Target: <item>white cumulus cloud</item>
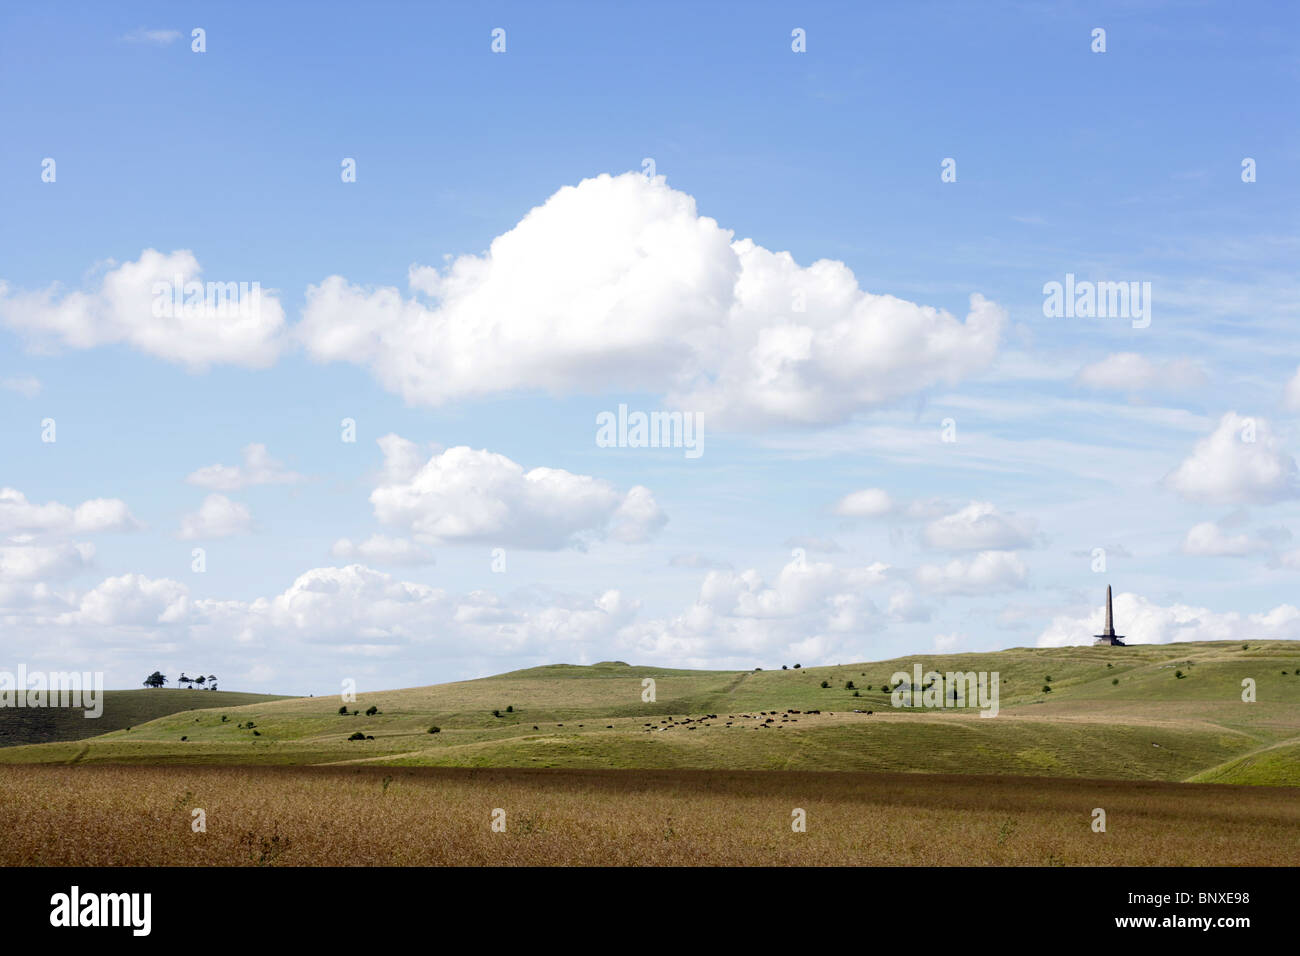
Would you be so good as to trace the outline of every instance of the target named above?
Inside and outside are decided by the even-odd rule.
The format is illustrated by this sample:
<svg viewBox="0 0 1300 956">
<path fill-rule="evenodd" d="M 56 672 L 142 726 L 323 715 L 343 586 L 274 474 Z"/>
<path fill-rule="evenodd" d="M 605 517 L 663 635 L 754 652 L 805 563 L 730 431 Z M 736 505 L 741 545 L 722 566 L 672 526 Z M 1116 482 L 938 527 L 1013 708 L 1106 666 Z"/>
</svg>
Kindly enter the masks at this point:
<svg viewBox="0 0 1300 956">
<path fill-rule="evenodd" d="M 57 502 L 48 502 L 42 505 L 29 501 L 23 493 L 13 488 L 0 488 L 0 533 L 33 533 L 38 534 L 83 533 L 133 530 L 139 526 L 124 502 L 119 499 L 90 499 L 73 508 Z"/>
<path fill-rule="evenodd" d="M 637 486 L 624 493 L 602 479 L 541 466 L 527 470 L 504 455 L 458 446 L 435 454 L 417 468 L 412 443 L 393 435 L 379 440 L 386 459 L 380 484 L 369 496 L 377 519 L 387 526 L 399 528 L 427 543 L 476 542 L 541 550 L 559 550 L 606 536 L 625 543 L 644 541 L 660 529 L 667 520 L 648 489 Z"/>
<path fill-rule="evenodd" d="M 940 550 L 968 551 L 1010 550 L 1032 544 L 1036 526 L 1032 520 L 1000 512 L 991 502 L 971 502 L 962 509 L 929 523 L 923 531 L 923 539 L 929 547 Z"/>
<path fill-rule="evenodd" d="M 444 268 L 412 267 L 409 297 L 394 288 L 366 289 L 335 275 L 310 288 L 297 336 L 319 361 L 350 361 L 368 367 L 383 385 L 413 403 L 436 405 L 462 398 L 527 389 L 563 393 L 639 389 L 664 395 L 670 404 L 736 427 L 837 422 L 936 384 L 951 384 L 988 366 L 996 351 L 1006 314 L 977 294 L 964 321 L 940 310 L 863 291 L 845 264 L 823 259 L 801 268 L 788 253 L 770 251 L 698 214 L 693 197 L 631 172 L 595 177 L 561 189 L 493 242 L 484 254 L 457 257 Z"/>
<path fill-rule="evenodd" d="M 944 564 L 924 564 L 917 568 L 914 575 L 917 586 L 930 593 L 976 596 L 1017 589 L 1026 584 L 1027 568 L 1015 553 L 1003 551 L 984 551 L 969 559 L 955 559 Z"/>
<path fill-rule="evenodd" d="M 1234 411 L 1224 414 L 1214 432 L 1196 443 L 1191 454 L 1165 480 L 1170 487 L 1188 500 L 1217 503 L 1267 503 L 1295 497 L 1300 491 L 1295 459 L 1284 450 L 1264 419 L 1242 417 Z"/>
<path fill-rule="evenodd" d="M 1227 533 L 1217 522 L 1203 522 L 1192 527 L 1186 535 L 1182 545 L 1182 551 L 1187 554 L 1201 556 L 1245 556 L 1257 552 L 1269 550 L 1270 546 L 1266 540 L 1253 537 L 1247 533 L 1233 534 Z"/>
<path fill-rule="evenodd" d="M 46 349 L 56 346 L 79 349 L 124 343 L 150 355 L 200 370 L 217 363 L 259 368 L 270 366 L 279 355 L 285 313 L 275 294 L 267 289 L 238 302 L 238 307 L 221 308 L 214 294 L 212 307 L 206 307 L 208 287 L 200 284 L 197 301 L 205 307 L 170 309 L 170 315 L 158 315 L 159 287 L 186 289 L 199 282 L 201 269 L 192 251 L 181 250 L 166 254 L 146 248 L 138 260 L 115 265 L 102 275 L 94 289 L 66 291 L 56 286 L 37 291 L 11 291 L 6 283 L 0 281 L 0 324 L 26 337 L 34 347 Z M 217 291 L 226 296 L 229 283 L 223 279 Z"/>
<path fill-rule="evenodd" d="M 249 508 L 220 494 L 211 494 L 204 499 L 197 511 L 183 516 L 181 524 L 180 537 L 185 540 L 222 538 L 252 530 L 253 522 Z"/>
</svg>

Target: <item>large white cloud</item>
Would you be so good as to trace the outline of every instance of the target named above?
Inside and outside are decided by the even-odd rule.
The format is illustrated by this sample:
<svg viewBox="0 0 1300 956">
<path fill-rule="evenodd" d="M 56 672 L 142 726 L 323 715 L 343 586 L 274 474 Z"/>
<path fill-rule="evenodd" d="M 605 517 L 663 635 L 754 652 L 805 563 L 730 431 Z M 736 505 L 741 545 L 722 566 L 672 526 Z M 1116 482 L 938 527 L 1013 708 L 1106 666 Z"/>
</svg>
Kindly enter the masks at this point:
<svg viewBox="0 0 1300 956">
<path fill-rule="evenodd" d="M 953 383 L 988 365 L 996 351 L 1005 313 L 976 294 L 964 323 L 943 311 L 863 291 L 845 264 L 824 259 L 800 268 L 788 253 L 772 252 L 698 215 L 693 197 L 631 172 L 600 176 L 560 190 L 493 242 L 485 254 L 456 257 L 443 271 L 430 267 L 411 268 L 411 298 L 394 288 L 364 289 L 335 274 L 310 289 L 297 335 L 316 359 L 360 363 L 410 402 L 435 405 L 469 396 L 536 389 L 559 393 L 641 389 L 662 394 L 674 406 L 703 413 L 712 421 L 738 426 L 839 421 L 938 383 Z"/>
<path fill-rule="evenodd" d="M 1192 454 L 1164 479 L 1171 488 L 1189 500 L 1216 503 L 1267 503 L 1295 497 L 1300 493 L 1300 478 L 1294 458 L 1284 450 L 1265 419 L 1243 417 L 1234 412 L 1225 413 L 1213 432 L 1195 444 Z"/>
<path fill-rule="evenodd" d="M 0 488 L 0 533 L 64 534 L 132 530 L 140 526 L 121 499 L 89 499 L 75 508 L 56 502 L 48 502 L 42 505 L 29 501 L 23 493 L 13 488 Z"/>
<path fill-rule="evenodd" d="M 639 485 L 622 494 L 605 480 L 542 466 L 528 470 L 503 455 L 462 446 L 444 450 L 418 466 L 419 454 L 416 445 L 392 434 L 379 440 L 386 459 L 380 483 L 369 496 L 378 521 L 401 529 L 427 543 L 474 542 L 541 550 L 557 550 L 607 536 L 626 543 L 645 541 L 667 521 L 649 490 Z"/>
<path fill-rule="evenodd" d="M 1115 630 L 1122 633 L 1128 643 L 1168 643 L 1178 641 L 1223 641 L 1300 638 L 1300 609 L 1288 604 L 1280 605 L 1265 613 L 1245 614 L 1234 612 L 1218 613 L 1203 607 L 1179 603 L 1166 606 L 1158 605 L 1137 594 L 1125 592 L 1113 595 Z M 1038 646 L 1060 646 L 1090 644 L 1104 625 L 1104 608 L 1100 604 L 1085 616 L 1077 617 L 1062 615 L 1055 617 L 1037 640 Z"/>
<path fill-rule="evenodd" d="M 188 587 L 170 579 L 153 579 L 137 574 L 127 574 L 107 579 L 81 597 L 77 609 L 60 616 L 56 622 L 61 625 L 132 626 L 149 626 L 185 623 L 191 610 Z"/>
<path fill-rule="evenodd" d="M 229 276 L 213 287 L 210 302 L 207 285 L 200 283 L 201 267 L 192 252 L 182 249 L 168 254 L 146 248 L 138 260 L 115 265 L 101 276 L 96 287 L 83 291 L 65 291 L 56 286 L 37 291 L 16 291 L 0 280 L 0 324 L 25 336 L 37 348 L 56 346 L 81 349 L 123 343 L 154 356 L 196 369 L 226 363 L 259 368 L 271 365 L 279 354 L 285 314 L 276 294 L 266 289 L 253 294 L 252 280 L 245 279 L 250 296 L 230 296 Z M 168 297 L 159 293 L 164 284 L 181 289 L 181 308 L 159 308 Z"/>
<path fill-rule="evenodd" d="M 94 545 L 86 543 L 37 543 L 32 535 L 19 536 L 0 546 L 0 579 L 28 581 L 59 579 L 69 577 L 91 566 L 95 552 Z"/>
</svg>

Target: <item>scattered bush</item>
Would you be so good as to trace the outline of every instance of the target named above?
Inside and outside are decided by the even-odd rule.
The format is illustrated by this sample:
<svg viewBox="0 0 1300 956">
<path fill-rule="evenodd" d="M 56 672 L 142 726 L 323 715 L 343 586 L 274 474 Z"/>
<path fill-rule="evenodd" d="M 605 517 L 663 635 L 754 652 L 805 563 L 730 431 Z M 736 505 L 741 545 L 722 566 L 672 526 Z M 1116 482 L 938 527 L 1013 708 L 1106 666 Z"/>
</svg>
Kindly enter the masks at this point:
<svg viewBox="0 0 1300 956">
<path fill-rule="evenodd" d="M 1045 684 L 1042 689 L 1043 693 L 1048 693 L 1052 691 L 1050 685 Z"/>
<path fill-rule="evenodd" d="M 253 736 L 261 736 L 260 731 L 256 730 L 253 731 Z"/>
<path fill-rule="evenodd" d="M 1182 670 L 1176 670 L 1175 675 L 1176 679 L 1181 679 L 1185 677 L 1185 676 Z"/>
<path fill-rule="evenodd" d="M 498 718 L 501 716 L 499 709 L 495 709 L 491 712 L 493 717 Z"/>
<path fill-rule="evenodd" d="M 821 683 L 821 688 L 825 689 L 830 687 L 829 682 L 825 680 L 824 679 Z"/>
<path fill-rule="evenodd" d="M 341 706 L 338 711 L 338 715 L 348 715 L 349 713 L 347 706 Z"/>
<path fill-rule="evenodd" d="M 348 739 L 349 741 L 366 740 L 366 735 L 360 732 L 354 732 Z"/>
<path fill-rule="evenodd" d="M 512 705 L 508 705 L 506 709 L 507 714 L 508 713 L 513 713 L 514 709 Z"/>
<path fill-rule="evenodd" d="M 187 741 L 189 737 L 185 736 L 180 737 L 181 741 Z"/>
<path fill-rule="evenodd" d="M 435 725 L 428 728 L 428 733 L 433 734 L 441 733 L 441 728 Z"/>
<path fill-rule="evenodd" d="M 793 665 L 793 669 L 797 670 L 801 669 L 801 664 L 797 663 Z"/>
<path fill-rule="evenodd" d="M 376 716 L 379 712 L 378 707 L 373 705 L 365 711 L 366 716 Z"/>
<path fill-rule="evenodd" d="M 850 690 L 855 689 L 854 681 L 848 680 L 845 685 L 845 688 Z"/>
<path fill-rule="evenodd" d="M 1112 685 L 1117 685 L 1119 682 L 1118 678 L 1114 678 L 1112 681 Z"/>
</svg>

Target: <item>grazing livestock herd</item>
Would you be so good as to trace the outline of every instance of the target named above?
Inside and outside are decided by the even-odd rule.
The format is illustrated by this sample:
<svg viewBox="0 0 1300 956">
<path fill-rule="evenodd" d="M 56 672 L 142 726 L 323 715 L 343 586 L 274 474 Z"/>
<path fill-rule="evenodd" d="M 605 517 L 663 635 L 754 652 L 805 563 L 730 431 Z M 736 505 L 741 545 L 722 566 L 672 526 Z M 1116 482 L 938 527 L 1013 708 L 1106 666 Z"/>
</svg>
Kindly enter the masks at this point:
<svg viewBox="0 0 1300 956">
<path fill-rule="evenodd" d="M 788 709 L 784 711 L 761 711 L 757 714 L 748 714 L 730 715 L 720 724 L 725 727 L 733 727 L 739 725 L 741 729 L 782 729 L 783 725 L 797 723 L 799 719 L 798 715 L 821 715 L 821 710 L 802 711 L 795 709 Z M 721 719 L 718 714 L 706 714 L 695 718 L 684 716 L 679 721 L 670 717 L 661 719 L 656 723 L 645 723 L 643 732 L 650 733 L 667 731 L 676 728 L 692 731 L 698 728 L 718 726 Z M 870 715 L 871 711 L 854 711 L 854 713 L 864 713 Z M 747 725 L 741 721 L 754 721 Z"/>
<path fill-rule="evenodd" d="M 666 732 L 674 729 L 692 731 L 702 728 L 722 726 L 726 728 L 735 727 L 739 729 L 782 729 L 783 725 L 798 723 L 800 716 L 820 716 L 823 712 L 818 709 L 808 710 L 789 709 L 782 711 L 762 711 L 755 713 L 728 714 L 725 722 L 717 713 L 706 713 L 694 718 L 687 715 L 677 719 L 670 716 L 642 724 L 643 733 Z M 850 713 L 868 716 L 874 713 L 870 710 L 855 709 Z M 564 728 L 564 723 L 556 723 L 555 728 Z M 604 729 L 615 729 L 615 725 L 609 724 Z M 835 717 L 835 712 L 828 712 L 826 716 Z M 539 730 L 535 724 L 532 729 Z M 579 729 L 585 724 L 578 724 Z"/>
</svg>

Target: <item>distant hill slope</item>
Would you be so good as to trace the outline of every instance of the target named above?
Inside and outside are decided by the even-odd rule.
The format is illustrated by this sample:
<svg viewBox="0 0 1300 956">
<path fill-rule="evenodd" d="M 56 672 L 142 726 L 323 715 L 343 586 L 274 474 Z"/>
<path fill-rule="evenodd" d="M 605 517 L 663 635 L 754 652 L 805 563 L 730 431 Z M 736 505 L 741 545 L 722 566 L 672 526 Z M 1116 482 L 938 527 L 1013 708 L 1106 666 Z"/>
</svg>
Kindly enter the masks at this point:
<svg viewBox="0 0 1300 956">
<path fill-rule="evenodd" d="M 527 767 L 790 769 L 970 773 L 1300 785 L 1300 642 L 1261 642 L 1015 649 L 981 654 L 921 655 L 888 661 L 779 671 L 691 671 L 607 663 L 538 667 L 471 681 L 364 694 L 341 716 L 339 698 L 295 698 L 174 714 L 78 743 L 0 750 L 0 762 L 235 763 L 319 764 L 353 762 L 411 765 Z M 894 708 L 882 686 L 897 672 L 912 673 L 915 663 L 925 671 L 997 671 L 1000 675 L 1000 714 L 989 720 L 973 708 Z M 1255 681 L 1257 702 L 1241 701 L 1244 678 Z M 654 680 L 655 701 L 642 700 L 646 677 Z"/>
<path fill-rule="evenodd" d="M 210 707 L 231 707 L 282 700 L 281 696 L 219 691 L 159 688 L 153 689 L 105 691 L 102 715 L 97 718 L 87 718 L 80 708 L 0 708 L 0 747 L 55 742 L 75 741 L 142 724 L 177 712 Z"/>
</svg>

